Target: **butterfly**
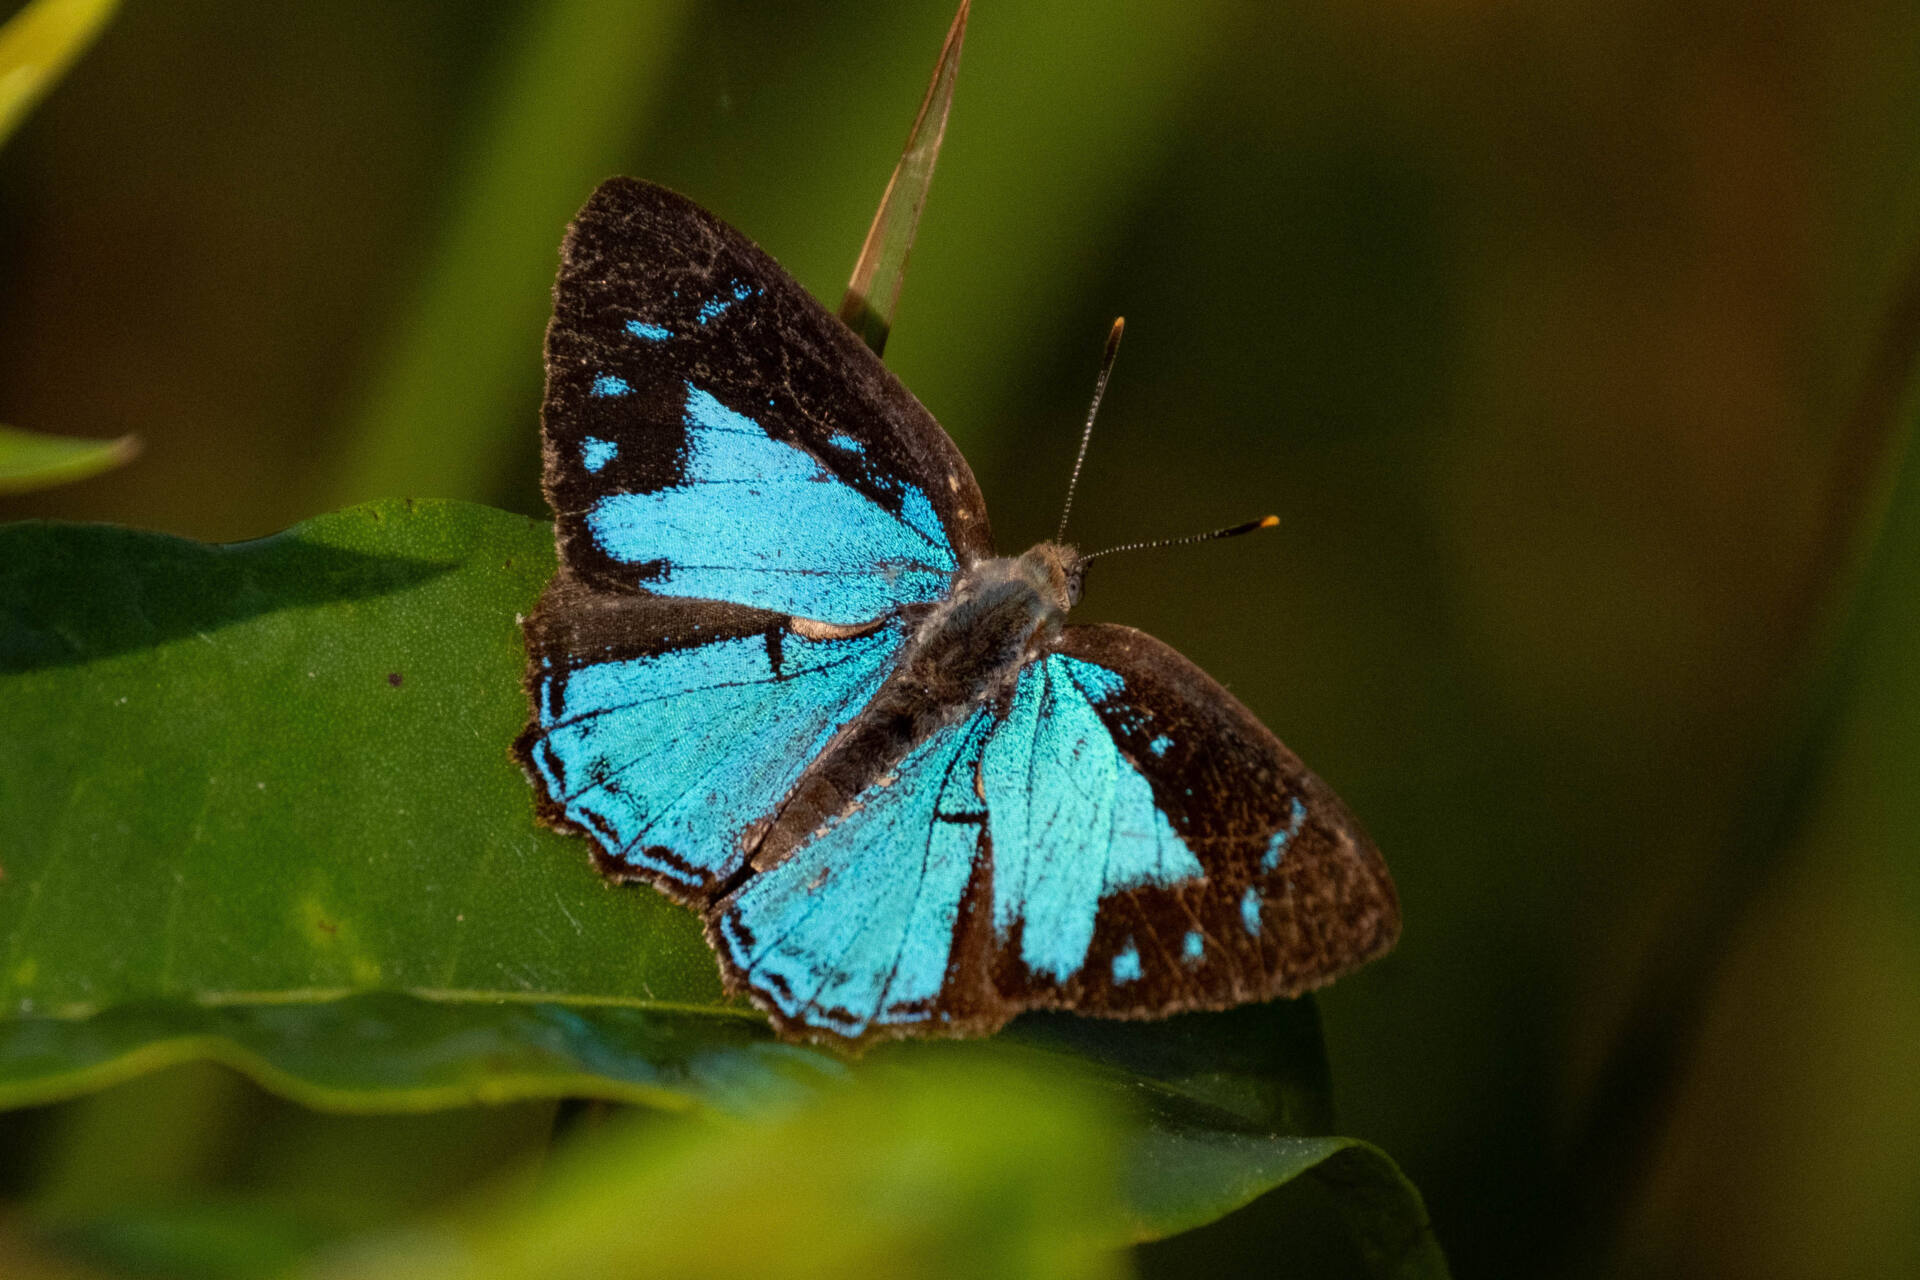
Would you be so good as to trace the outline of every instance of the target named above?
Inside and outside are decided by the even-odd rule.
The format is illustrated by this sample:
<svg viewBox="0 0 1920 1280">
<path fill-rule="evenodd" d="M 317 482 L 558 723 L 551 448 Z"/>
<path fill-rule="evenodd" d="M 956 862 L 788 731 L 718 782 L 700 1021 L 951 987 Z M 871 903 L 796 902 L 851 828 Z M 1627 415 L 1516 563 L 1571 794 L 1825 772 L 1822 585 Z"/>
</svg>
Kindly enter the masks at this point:
<svg viewBox="0 0 1920 1280">
<path fill-rule="evenodd" d="M 748 993 L 785 1037 L 855 1043 L 908 1034 L 987 1034 L 1026 1008 L 1143 1018 L 1299 994 L 1389 949 L 1399 932 L 1397 895 L 1378 852 L 1340 800 L 1229 693 L 1169 646 L 1127 626 L 1065 624 L 1082 588 L 1084 556 L 1048 542 L 1015 557 L 996 557 L 982 495 L 966 462 L 939 425 L 866 346 L 750 240 L 679 194 L 622 177 L 602 184 L 567 231 L 546 345 L 543 487 L 555 513 L 559 569 L 526 623 L 532 719 L 515 746 L 547 825 L 586 836 L 604 874 L 648 883 L 699 913 L 729 991 Z"/>
</svg>

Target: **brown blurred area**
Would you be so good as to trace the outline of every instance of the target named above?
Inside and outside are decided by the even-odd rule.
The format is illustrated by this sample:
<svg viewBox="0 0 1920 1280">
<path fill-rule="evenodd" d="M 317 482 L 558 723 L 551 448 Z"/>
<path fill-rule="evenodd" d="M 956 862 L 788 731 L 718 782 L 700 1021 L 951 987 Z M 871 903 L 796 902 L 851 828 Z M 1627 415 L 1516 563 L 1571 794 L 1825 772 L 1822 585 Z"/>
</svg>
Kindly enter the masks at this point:
<svg viewBox="0 0 1920 1280">
<path fill-rule="evenodd" d="M 1459 1275 L 1828 1276 L 1920 1274 L 1920 818 L 1906 810 L 1920 752 L 1897 656 L 1920 645 L 1891 604 L 1920 555 L 1893 472 L 1913 396 L 1886 378 L 1889 325 L 1920 262 L 1920 8 L 1895 1 L 1522 3 L 1518 0 L 1128 0 L 1099 15 L 1061 0 L 977 3 L 952 124 L 888 357 L 973 460 L 1009 549 L 1051 530 L 1107 321 L 1124 312 L 1129 331 L 1075 509 L 1076 537 L 1093 546 L 1281 513 L 1277 536 L 1102 562 L 1084 611 L 1153 630 L 1223 679 L 1349 800 L 1394 867 L 1407 921 L 1401 950 L 1322 996 L 1343 1129 L 1382 1144 L 1421 1186 Z M 287 8 L 189 0 L 128 8 L 0 157 L 0 422 L 47 432 L 143 436 L 146 453 L 123 471 L 0 504 L 0 516 L 108 520 L 221 541 L 265 535 L 341 501 L 365 405 L 464 190 L 474 136 L 538 5 L 336 0 Z M 756 1 L 689 5 L 664 79 L 602 166 L 674 184 L 751 233 L 826 300 L 836 299 L 950 13 L 944 2 L 815 6 Z M 535 291 L 511 391 L 475 430 L 482 482 L 395 478 L 405 491 L 539 511 L 534 475 L 542 298 Z M 1288 1265 L 1280 1211 L 1266 1203 L 1140 1256 L 1149 1275 Z M 1831 653 L 1846 675 L 1797 808 L 1768 789 Z M 1858 627 L 1842 607 L 1892 494 Z"/>
</svg>

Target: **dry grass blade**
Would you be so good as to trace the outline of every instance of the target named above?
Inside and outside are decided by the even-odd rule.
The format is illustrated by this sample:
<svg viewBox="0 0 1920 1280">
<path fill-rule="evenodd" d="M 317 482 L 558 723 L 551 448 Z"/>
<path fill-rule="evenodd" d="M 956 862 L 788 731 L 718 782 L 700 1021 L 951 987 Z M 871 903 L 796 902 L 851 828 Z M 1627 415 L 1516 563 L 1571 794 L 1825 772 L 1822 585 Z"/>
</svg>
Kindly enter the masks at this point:
<svg viewBox="0 0 1920 1280">
<path fill-rule="evenodd" d="M 896 311 L 905 268 L 946 129 L 971 0 L 962 0 L 941 50 L 929 87 L 865 240 L 838 313 L 876 354 L 882 353 Z"/>
</svg>

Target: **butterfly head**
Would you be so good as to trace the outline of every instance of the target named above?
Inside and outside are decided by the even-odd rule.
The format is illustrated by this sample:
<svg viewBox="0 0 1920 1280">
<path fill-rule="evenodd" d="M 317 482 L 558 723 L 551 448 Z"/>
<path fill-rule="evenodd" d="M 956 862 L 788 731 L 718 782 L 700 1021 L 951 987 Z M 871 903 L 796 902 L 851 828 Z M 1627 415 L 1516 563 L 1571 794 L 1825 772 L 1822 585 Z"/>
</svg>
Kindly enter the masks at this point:
<svg viewBox="0 0 1920 1280">
<path fill-rule="evenodd" d="M 1036 590 L 1063 614 L 1077 604 L 1081 596 L 1084 577 L 1084 559 L 1074 547 L 1054 542 L 1044 542 L 1033 547 L 1019 559 Z"/>
</svg>

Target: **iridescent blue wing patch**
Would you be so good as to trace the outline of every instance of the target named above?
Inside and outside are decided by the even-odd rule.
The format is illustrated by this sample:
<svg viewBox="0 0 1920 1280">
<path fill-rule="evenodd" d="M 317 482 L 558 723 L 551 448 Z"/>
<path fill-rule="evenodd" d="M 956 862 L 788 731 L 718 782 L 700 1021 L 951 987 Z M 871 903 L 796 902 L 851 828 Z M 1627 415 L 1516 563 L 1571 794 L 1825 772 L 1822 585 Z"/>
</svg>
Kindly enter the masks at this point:
<svg viewBox="0 0 1920 1280">
<path fill-rule="evenodd" d="M 731 984 L 753 992 L 786 1031 L 859 1039 L 930 1027 L 952 1033 L 990 1031 L 1024 1008 L 1062 1007 L 1117 1016 L 1152 1016 L 1182 1009 L 1215 1008 L 1308 990 L 1389 947 L 1397 933 L 1397 903 L 1383 863 L 1338 799 L 1228 693 L 1168 647 L 1126 627 L 1068 627 L 1057 651 L 1026 665 L 1005 696 L 936 732 L 798 849 L 718 903 L 709 930 Z"/>
<path fill-rule="evenodd" d="M 543 793 L 542 815 L 553 824 L 593 837 L 602 869 L 618 877 L 647 879 L 685 900 L 700 900 L 743 867 L 755 831 L 832 736 L 868 702 L 892 664 L 901 639 L 897 621 L 854 635 L 809 638 L 793 631 L 790 619 L 760 611 L 709 605 L 693 607 L 641 597 L 596 597 L 574 586 L 557 598 L 551 593 L 529 628 L 534 719 L 519 743 L 521 760 Z"/>
<path fill-rule="evenodd" d="M 585 522 L 596 547 L 621 563 L 648 567 L 643 587 L 653 594 L 732 601 L 842 625 L 858 623 L 910 604 L 931 602 L 946 594 L 958 562 L 925 492 L 902 484 L 901 509 L 894 513 L 842 480 L 798 444 L 772 437 L 761 420 L 727 408 L 705 389 L 689 381 L 686 388 L 684 460 L 679 482 L 653 491 L 609 493 L 589 508 Z"/>
<path fill-rule="evenodd" d="M 951 1013 L 940 1005 L 971 884 L 978 872 L 985 810 L 974 788 L 976 765 L 993 717 L 984 709 L 929 736 L 888 776 L 871 783 L 848 810 L 776 866 L 748 880 L 715 914 L 708 931 L 732 983 L 754 993 L 782 1027 L 806 1035 L 824 1032 L 855 1040 L 876 1027 L 898 1031 L 932 1021 L 951 1022 Z"/>
<path fill-rule="evenodd" d="M 957 570 L 992 552 L 984 505 L 969 467 L 938 425 L 862 343 L 751 242 L 684 198 L 650 184 L 615 178 L 598 189 L 567 233 L 548 336 L 544 470 L 566 572 L 594 588 L 733 603 L 846 627 L 944 597 Z"/>
<path fill-rule="evenodd" d="M 549 335 L 543 425 L 545 490 L 555 512 L 560 567 L 526 626 L 532 719 L 515 746 L 548 824 L 588 836 L 609 875 L 645 880 L 700 911 L 729 987 L 750 993 L 786 1035 L 857 1041 L 918 1031 L 982 1033 L 1035 1006 L 1142 1017 L 1302 992 L 1386 949 L 1398 928 L 1393 889 L 1377 854 L 1336 798 L 1237 701 L 1170 649 L 1124 627 L 1061 627 L 1080 563 L 1063 547 L 994 560 L 983 503 L 969 468 L 936 423 L 854 335 L 745 238 L 676 194 L 619 178 L 600 187 L 567 233 Z"/>
<path fill-rule="evenodd" d="M 1172 648 L 1131 627 L 1093 625 L 1066 627 L 1053 654 L 1023 670 L 1004 726 L 983 756 L 983 782 L 993 821 L 994 992 L 1012 1008 L 1050 1006 L 1118 1016 L 1154 1016 L 1178 1010 L 1217 1008 L 1310 990 L 1390 949 L 1400 929 L 1397 896 L 1379 852 L 1341 800 L 1230 693 Z"/>
<path fill-rule="evenodd" d="M 646 879 L 683 901 L 702 903 L 742 867 L 743 852 L 803 769 L 868 700 L 896 661 L 909 611 L 944 597 L 956 572 L 992 549 L 983 503 L 968 465 L 930 416 L 865 347 L 750 241 L 680 196 L 651 185 L 618 178 L 601 186 L 568 230 L 547 339 L 547 388 L 543 408 L 544 488 L 556 514 L 560 569 L 527 627 L 533 719 L 517 746 L 548 823 L 590 836 L 608 873 Z"/>
</svg>

